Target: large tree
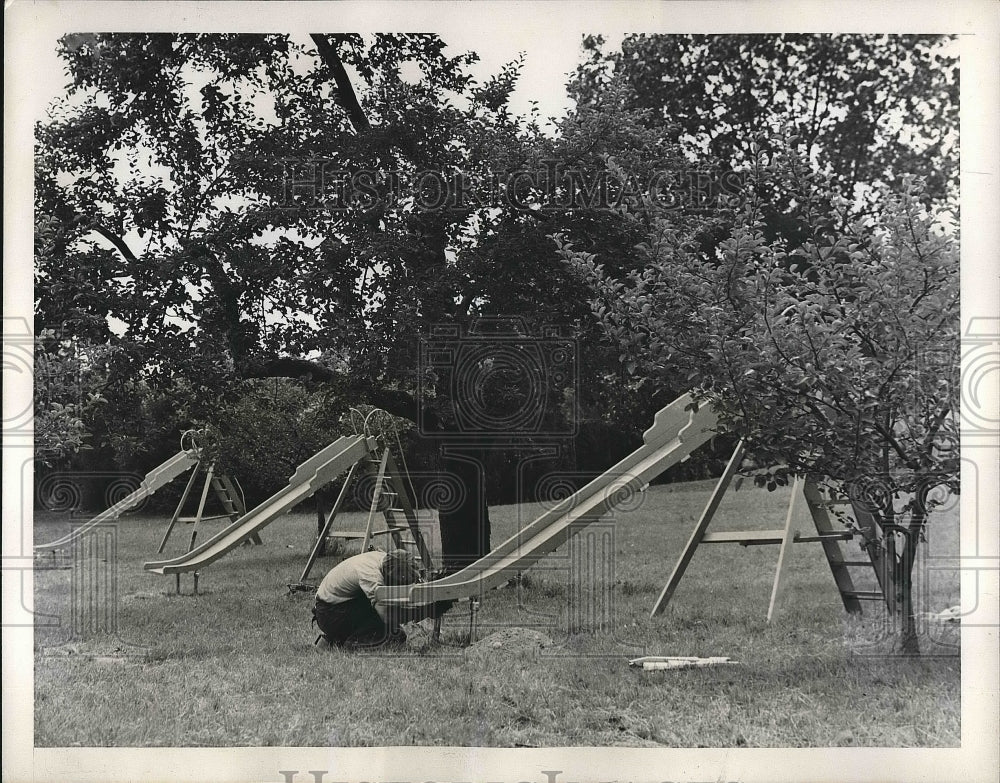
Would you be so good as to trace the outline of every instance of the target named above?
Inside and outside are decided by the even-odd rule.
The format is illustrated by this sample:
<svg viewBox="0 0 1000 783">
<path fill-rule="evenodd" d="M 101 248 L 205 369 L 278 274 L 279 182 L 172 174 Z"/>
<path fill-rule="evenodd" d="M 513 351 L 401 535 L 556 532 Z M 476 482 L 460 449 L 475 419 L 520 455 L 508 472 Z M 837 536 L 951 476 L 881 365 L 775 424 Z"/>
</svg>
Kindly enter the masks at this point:
<svg viewBox="0 0 1000 783">
<path fill-rule="evenodd" d="M 472 370 L 421 372 L 420 340 L 442 326 L 460 336 L 484 316 L 516 315 L 529 333 L 551 323 L 573 330 L 587 322 L 586 289 L 553 256 L 547 234 L 561 230 L 626 269 L 643 227 L 602 206 L 601 176 L 630 171 L 643 183 L 653 171 L 680 167 L 681 154 L 638 114 L 625 109 L 614 95 L 582 107 L 547 136 L 535 120 L 512 117 L 507 106 L 520 67 L 516 61 L 482 84 L 468 76 L 473 54 L 450 56 L 441 40 L 431 35 L 315 35 L 299 40 L 283 35 L 68 35 L 59 43 L 70 81 L 67 98 L 37 130 L 36 328 L 59 327 L 76 339 L 110 347 L 109 372 L 124 412 L 130 396 L 147 387 L 182 397 L 192 416 L 211 419 L 243 379 L 276 376 L 305 378 L 348 400 L 374 404 L 415 421 L 447 447 L 444 468 L 461 475 L 466 501 L 441 514 L 442 534 L 449 565 L 459 565 L 489 550 L 489 527 L 482 473 L 483 449 L 497 444 L 504 415 L 480 415 L 472 442 L 461 415 L 469 390 L 454 374 L 465 372 L 476 386 L 476 412 L 514 411 L 528 403 L 567 400 L 567 378 L 543 372 L 541 393 L 516 365 L 490 373 L 491 357 L 481 357 Z M 544 404 L 545 428 L 559 430 L 572 406 Z M 524 335 L 514 333 L 493 342 L 524 355 Z"/>
</svg>

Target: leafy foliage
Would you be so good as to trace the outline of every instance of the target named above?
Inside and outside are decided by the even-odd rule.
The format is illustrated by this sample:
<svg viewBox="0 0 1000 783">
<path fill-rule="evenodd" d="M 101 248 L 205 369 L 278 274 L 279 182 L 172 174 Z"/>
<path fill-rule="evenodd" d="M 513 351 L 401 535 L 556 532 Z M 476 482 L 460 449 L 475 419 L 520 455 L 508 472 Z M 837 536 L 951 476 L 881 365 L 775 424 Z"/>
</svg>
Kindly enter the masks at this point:
<svg viewBox="0 0 1000 783">
<path fill-rule="evenodd" d="M 80 451 L 89 448 L 89 434 L 85 420 L 92 417 L 94 411 L 106 402 L 100 391 L 105 378 L 105 368 L 101 349 L 88 346 L 79 341 L 59 338 L 52 330 L 37 335 L 34 359 L 34 437 L 36 457 L 47 467 L 64 466 Z"/>
<path fill-rule="evenodd" d="M 652 110 L 655 121 L 696 156 L 707 154 L 738 169 L 752 159 L 751 142 L 761 134 L 791 130 L 805 141 L 804 156 L 829 174 L 842 195 L 853 200 L 856 185 L 864 185 L 868 199 L 876 199 L 878 185 L 899 189 L 907 175 L 925 179 L 924 197 L 957 206 L 958 144 L 958 61 L 946 37 L 930 35 L 636 35 L 626 36 L 620 51 L 604 52 L 602 38 L 590 35 L 583 44 L 590 57 L 578 70 L 570 90 L 580 102 L 588 103 L 614 83 L 627 85 L 628 105 Z"/>
<path fill-rule="evenodd" d="M 206 457 L 216 459 L 216 471 L 227 473 L 237 479 L 245 492 L 248 508 L 256 505 L 285 485 L 297 466 L 345 432 L 341 424 L 343 405 L 334 397 L 306 390 L 300 383 L 281 378 L 253 380 L 241 384 L 240 394 L 218 419 L 201 423 L 207 436 L 204 440 Z"/>
<path fill-rule="evenodd" d="M 958 260 L 956 242 L 921 206 L 918 186 L 911 182 L 901 195 L 885 194 L 878 219 L 852 220 L 845 204 L 804 171 L 795 155 L 759 155 L 744 199 L 734 207 L 734 224 L 713 258 L 702 255 L 689 236 L 676 230 L 667 216 L 661 217 L 656 231 L 641 248 L 648 267 L 620 279 L 610 276 L 596 258 L 564 244 L 561 252 L 596 287 L 595 309 L 632 372 L 661 378 L 680 374 L 707 394 L 720 397 L 724 422 L 747 438 L 757 462 L 768 469 L 761 482 L 785 481 L 792 473 L 814 473 L 847 481 L 859 475 L 883 477 L 898 492 L 914 493 L 929 474 L 957 489 Z M 791 251 L 763 236 L 757 185 L 774 178 L 793 182 L 806 200 L 803 207 L 816 231 Z"/>
<path fill-rule="evenodd" d="M 587 319 L 583 288 L 553 257 L 547 235 L 558 228 L 627 267 L 636 227 L 596 205 L 583 209 L 565 206 L 561 183 L 548 187 L 512 174 L 543 171 L 555 160 L 589 182 L 613 169 L 638 175 L 682 164 L 679 152 L 615 96 L 598 98 L 545 135 L 536 120 L 519 121 L 505 107 L 521 66 L 514 62 L 482 85 L 465 73 L 475 55 L 446 56 L 443 41 L 426 35 L 313 36 L 321 45 L 280 35 L 68 35 L 59 44 L 71 81 L 68 97 L 37 130 L 37 215 L 36 313 L 39 328 L 57 323 L 82 336 L 124 345 L 136 355 L 130 375 L 165 384 L 177 374 L 206 389 L 224 389 L 241 377 L 306 372 L 360 397 L 379 389 L 417 390 L 416 336 L 443 322 L 466 326 L 481 315 L 521 315 L 532 329 L 545 322 L 576 326 Z M 353 103 L 337 74 L 348 66 L 359 75 L 361 88 Z M 355 179 L 347 199 L 337 195 L 345 177 Z"/>
</svg>

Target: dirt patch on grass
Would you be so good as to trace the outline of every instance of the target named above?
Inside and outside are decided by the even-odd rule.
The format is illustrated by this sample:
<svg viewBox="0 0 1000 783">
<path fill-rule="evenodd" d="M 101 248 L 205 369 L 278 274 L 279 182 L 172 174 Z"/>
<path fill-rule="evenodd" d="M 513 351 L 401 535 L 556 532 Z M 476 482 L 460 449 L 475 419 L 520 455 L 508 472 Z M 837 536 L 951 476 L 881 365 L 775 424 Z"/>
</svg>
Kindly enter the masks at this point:
<svg viewBox="0 0 1000 783">
<path fill-rule="evenodd" d="M 149 649 L 111 639 L 73 640 L 64 644 L 44 646 L 39 651 L 42 658 L 92 661 L 100 663 L 118 663 L 141 662 L 149 657 Z"/>
<path fill-rule="evenodd" d="M 497 631 L 469 646 L 466 651 L 467 656 L 476 657 L 501 653 L 515 655 L 538 655 L 542 649 L 554 647 L 555 643 L 546 635 L 536 630 L 514 627 Z"/>
</svg>

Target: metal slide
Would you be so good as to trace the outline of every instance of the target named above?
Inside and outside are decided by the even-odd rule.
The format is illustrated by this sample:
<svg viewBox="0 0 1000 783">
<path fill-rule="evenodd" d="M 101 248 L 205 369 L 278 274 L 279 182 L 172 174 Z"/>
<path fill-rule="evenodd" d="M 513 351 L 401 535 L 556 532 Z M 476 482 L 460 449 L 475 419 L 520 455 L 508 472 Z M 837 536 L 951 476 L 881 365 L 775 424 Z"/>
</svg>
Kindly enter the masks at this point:
<svg viewBox="0 0 1000 783">
<path fill-rule="evenodd" d="M 197 448 L 193 448 L 180 451 L 160 465 L 148 472 L 136 490 L 103 512 L 63 537 L 51 542 L 34 546 L 34 551 L 38 553 L 62 548 L 98 525 L 117 519 L 121 514 L 131 509 L 198 463 L 199 457 Z"/>
<path fill-rule="evenodd" d="M 212 563 L 275 520 L 366 456 L 375 446 L 375 439 L 358 435 L 339 438 L 298 467 L 286 487 L 186 554 L 167 560 L 148 562 L 143 565 L 146 570 L 160 574 L 173 574 L 196 570 Z"/>
<path fill-rule="evenodd" d="M 600 520 L 610 510 L 631 497 L 651 480 L 673 465 L 682 461 L 713 436 L 718 417 L 705 402 L 697 411 L 687 409 L 694 400 L 686 394 L 657 412 L 653 426 L 644 433 L 644 445 L 581 489 L 546 512 L 481 559 L 461 570 L 436 581 L 412 585 L 379 587 L 376 594 L 381 602 L 400 606 L 423 605 L 436 601 L 469 597 L 499 586 L 557 548 L 582 527 Z"/>
</svg>

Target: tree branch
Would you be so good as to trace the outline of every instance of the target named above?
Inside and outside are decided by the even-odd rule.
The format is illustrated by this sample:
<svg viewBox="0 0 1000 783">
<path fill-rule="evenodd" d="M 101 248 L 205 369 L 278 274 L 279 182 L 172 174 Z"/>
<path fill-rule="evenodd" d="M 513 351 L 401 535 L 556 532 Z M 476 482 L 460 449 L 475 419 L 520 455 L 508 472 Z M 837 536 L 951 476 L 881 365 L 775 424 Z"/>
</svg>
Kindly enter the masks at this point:
<svg viewBox="0 0 1000 783">
<path fill-rule="evenodd" d="M 331 72 L 337 86 L 337 93 L 340 103 L 346 111 L 356 133 L 363 135 L 371 131 L 371 126 L 365 113 L 359 102 L 348 75 L 339 56 L 335 47 L 330 43 L 325 34 L 311 34 L 310 36 L 316 45 L 321 59 Z"/>
<path fill-rule="evenodd" d="M 359 379 L 346 372 L 338 372 L 317 362 L 293 357 L 276 357 L 267 360 L 254 362 L 244 367 L 241 376 L 246 379 L 283 377 L 302 379 L 328 384 L 342 384 L 342 394 L 376 406 L 395 416 L 419 423 L 426 429 L 442 430 L 441 421 L 433 409 L 420 403 L 414 396 L 402 390 L 374 385 L 364 379 Z"/>
<path fill-rule="evenodd" d="M 127 261 L 131 263 L 138 263 L 138 259 L 129 247 L 121 237 L 100 225 L 95 223 L 89 225 L 89 228 L 111 242 Z"/>
<path fill-rule="evenodd" d="M 248 365 L 241 374 L 245 378 L 267 378 L 282 377 L 311 379 L 322 382 L 331 382 L 345 379 L 342 375 L 328 368 L 317 362 L 291 357 L 278 357 L 261 362 L 254 362 Z"/>
</svg>

